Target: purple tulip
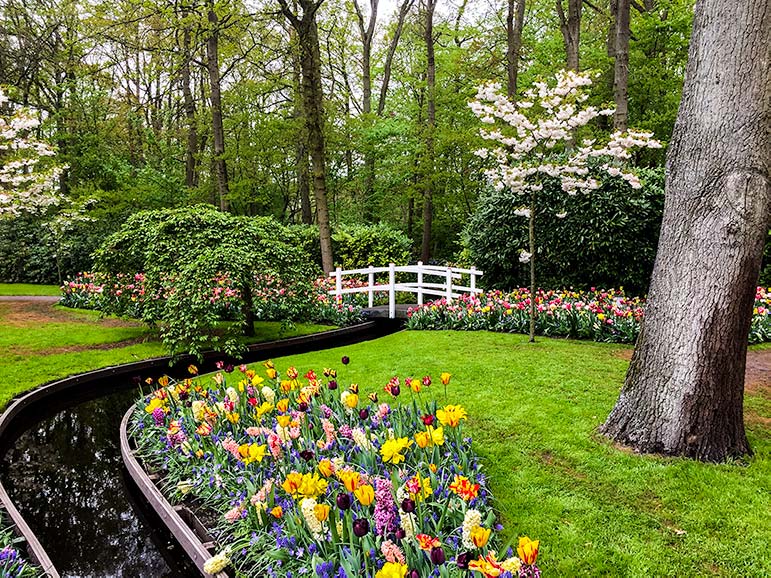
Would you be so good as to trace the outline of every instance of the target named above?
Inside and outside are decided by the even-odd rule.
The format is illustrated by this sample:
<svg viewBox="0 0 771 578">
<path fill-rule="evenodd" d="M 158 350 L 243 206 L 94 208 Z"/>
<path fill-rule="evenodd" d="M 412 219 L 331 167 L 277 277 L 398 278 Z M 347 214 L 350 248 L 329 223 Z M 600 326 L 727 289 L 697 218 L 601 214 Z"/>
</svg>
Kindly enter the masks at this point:
<svg viewBox="0 0 771 578">
<path fill-rule="evenodd" d="M 308 409 L 308 405 L 306 402 L 302 402 L 298 404 L 298 410 L 301 412 L 306 412 Z"/>
<path fill-rule="evenodd" d="M 348 356 L 343 356 L 341 359 L 342 364 L 344 365 L 348 365 L 350 361 L 350 360 Z"/>
<path fill-rule="evenodd" d="M 415 511 L 416 506 L 415 501 L 409 498 L 406 498 L 402 501 L 401 506 L 402 510 L 406 513 L 411 513 Z"/>
<path fill-rule="evenodd" d="M 314 452 L 311 450 L 307 450 L 307 449 L 299 452 L 300 457 L 306 461 L 309 461 L 314 458 Z"/>
<path fill-rule="evenodd" d="M 333 390 L 337 389 L 338 385 L 336 381 L 337 380 L 330 380 L 328 384 L 328 389 Z"/>
<path fill-rule="evenodd" d="M 366 408 L 364 408 L 359 411 L 359 416 L 361 420 L 367 420 L 369 417 L 369 410 Z"/>
<path fill-rule="evenodd" d="M 468 569 L 472 557 L 470 552 L 463 552 L 456 557 L 456 564 L 459 569 Z"/>
<path fill-rule="evenodd" d="M 368 520 L 360 518 L 353 521 L 353 531 L 354 535 L 360 538 L 364 536 L 369 532 L 370 526 Z"/>
<path fill-rule="evenodd" d="M 442 547 L 438 546 L 431 549 L 430 554 L 430 558 L 433 564 L 438 566 L 444 564 L 446 560 L 445 553 Z"/>
<path fill-rule="evenodd" d="M 406 531 L 402 528 L 400 527 L 395 530 L 395 538 L 400 541 L 406 537 Z"/>
<path fill-rule="evenodd" d="M 341 493 L 336 496 L 336 504 L 340 510 L 346 510 L 350 507 L 351 503 L 351 499 L 349 494 L 345 493 Z"/>
</svg>

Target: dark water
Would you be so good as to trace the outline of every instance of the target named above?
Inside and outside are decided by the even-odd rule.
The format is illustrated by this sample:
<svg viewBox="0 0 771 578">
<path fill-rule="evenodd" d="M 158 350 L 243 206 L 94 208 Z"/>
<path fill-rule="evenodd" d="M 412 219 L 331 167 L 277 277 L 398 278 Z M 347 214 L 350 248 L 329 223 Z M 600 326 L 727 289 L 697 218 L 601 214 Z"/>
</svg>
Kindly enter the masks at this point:
<svg viewBox="0 0 771 578">
<path fill-rule="evenodd" d="M 122 465 L 119 442 L 119 427 L 122 416 L 138 395 L 134 390 L 115 393 L 62 410 L 25 430 L 8 449 L 2 464 L 3 482 L 10 496 L 44 547 L 63 577 L 189 577 L 197 574 L 168 534 L 149 509 L 143 498 L 128 480 Z"/>
</svg>

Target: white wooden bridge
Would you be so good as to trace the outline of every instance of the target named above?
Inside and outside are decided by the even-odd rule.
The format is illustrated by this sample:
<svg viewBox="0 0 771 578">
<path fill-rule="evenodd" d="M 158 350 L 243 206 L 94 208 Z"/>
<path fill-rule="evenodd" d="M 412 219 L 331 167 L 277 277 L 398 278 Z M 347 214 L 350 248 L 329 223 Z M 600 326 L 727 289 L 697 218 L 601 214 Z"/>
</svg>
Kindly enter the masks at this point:
<svg viewBox="0 0 771 578">
<path fill-rule="evenodd" d="M 343 270 L 339 267 L 328 275 L 335 279 L 335 289 L 328 290 L 330 295 L 334 295 L 339 303 L 344 294 L 361 293 L 368 293 L 368 309 L 373 312 L 381 308 L 374 307 L 375 293 L 388 293 L 388 317 L 392 319 L 397 317 L 396 292 L 409 292 L 417 295 L 417 305 L 423 305 L 425 296 L 444 298 L 449 302 L 465 293 L 482 293 L 476 286 L 476 280 L 484 274 L 474 267 L 468 269 L 425 265 L 419 261 L 416 265 L 398 266 L 391 262 L 388 267 L 374 267 L 352 270 Z M 344 288 L 344 277 L 360 280 L 363 276 L 367 276 L 367 285 Z M 415 277 L 415 281 L 404 281 L 405 273 Z M 387 273 L 387 283 L 382 281 Z M 397 281 L 397 274 L 402 274 L 399 281 Z M 468 285 L 461 284 L 467 279 Z M 381 283 L 376 280 L 381 278 Z"/>
</svg>

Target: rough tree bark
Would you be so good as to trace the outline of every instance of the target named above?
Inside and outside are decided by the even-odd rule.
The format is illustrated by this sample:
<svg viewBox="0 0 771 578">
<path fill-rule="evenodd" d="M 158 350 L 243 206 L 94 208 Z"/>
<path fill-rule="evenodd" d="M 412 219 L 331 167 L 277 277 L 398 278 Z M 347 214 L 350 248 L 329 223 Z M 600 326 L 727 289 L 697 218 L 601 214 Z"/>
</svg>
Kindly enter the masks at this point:
<svg viewBox="0 0 771 578">
<path fill-rule="evenodd" d="M 521 37 L 523 28 L 525 11 L 525 0 L 508 0 L 507 23 L 507 94 L 510 100 L 515 101 L 517 95 L 518 73 L 521 45 Z"/>
<path fill-rule="evenodd" d="M 300 49 L 300 60 L 302 80 L 303 110 L 311 160 L 313 185 L 316 208 L 317 224 L 319 228 L 322 264 L 325 274 L 333 270 L 333 259 L 330 223 L 326 187 L 326 175 L 325 144 L 323 130 L 324 121 L 322 81 L 321 76 L 321 61 L 316 14 L 324 0 L 299 0 L 298 4 L 302 10 L 302 15 L 295 14 L 290 8 L 286 0 L 279 0 L 282 12 L 297 33 Z"/>
<path fill-rule="evenodd" d="M 697 3 L 683 95 L 668 156 L 665 209 L 644 324 L 620 397 L 601 430 L 604 434 L 639 451 L 684 456 L 705 461 L 721 461 L 750 452 L 743 425 L 743 388 L 748 334 L 762 253 L 771 214 L 771 61 L 771 6 L 768 0 L 702 0 Z"/>
<path fill-rule="evenodd" d="M 615 6 L 614 19 L 615 41 L 613 54 L 614 58 L 614 99 L 615 103 L 614 124 L 614 130 L 626 131 L 628 127 L 628 84 L 630 28 L 630 0 L 612 0 Z"/>
<path fill-rule="evenodd" d="M 229 211 L 229 190 L 227 169 L 225 157 L 225 147 L 221 95 L 221 75 L 219 67 L 219 39 L 220 21 L 213 1 L 209 0 L 207 14 L 209 25 L 208 35 L 206 44 L 207 68 L 209 76 L 212 123 L 213 149 L 214 158 L 212 162 L 215 174 L 216 189 L 219 201 L 220 209 L 225 212 Z"/>
<path fill-rule="evenodd" d="M 579 71 L 579 55 L 582 0 L 568 0 L 568 13 L 566 18 L 563 6 L 563 0 L 556 0 L 555 4 L 556 10 L 558 15 L 566 53 L 566 68 Z"/>
<path fill-rule="evenodd" d="M 424 40 L 426 47 L 426 59 L 427 116 L 426 120 L 425 135 L 424 183 L 423 228 L 421 251 L 421 258 L 424 263 L 429 263 L 433 215 L 434 170 L 435 166 L 434 138 L 436 113 L 435 66 L 435 55 L 433 21 L 437 0 L 425 0 L 424 11 Z"/>
</svg>

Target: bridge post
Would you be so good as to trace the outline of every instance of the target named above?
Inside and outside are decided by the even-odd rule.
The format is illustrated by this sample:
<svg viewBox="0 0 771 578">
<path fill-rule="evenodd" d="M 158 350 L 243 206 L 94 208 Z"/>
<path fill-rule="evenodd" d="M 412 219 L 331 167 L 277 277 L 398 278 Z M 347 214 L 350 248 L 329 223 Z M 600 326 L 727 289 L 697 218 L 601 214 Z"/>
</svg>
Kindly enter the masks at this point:
<svg viewBox="0 0 771 578">
<path fill-rule="evenodd" d="M 422 271 L 423 262 L 418 260 L 417 264 L 418 268 L 417 277 L 417 293 L 418 305 L 421 306 L 423 305 L 423 286 L 422 288 L 423 280 L 423 269 Z"/>
<path fill-rule="evenodd" d="M 372 309 L 374 302 L 374 280 L 375 282 L 374 273 L 374 267 L 369 265 L 368 284 L 368 307 Z"/>
<path fill-rule="evenodd" d="M 336 282 L 336 303 L 339 305 L 342 301 L 342 275 L 341 271 L 342 271 L 341 267 L 337 267 L 335 272 Z"/>
<path fill-rule="evenodd" d="M 395 263 L 389 263 L 389 318 L 394 319 L 396 316 L 395 287 Z"/>
<path fill-rule="evenodd" d="M 446 299 L 448 303 L 452 301 L 452 270 L 449 266 L 446 270 Z"/>
</svg>

